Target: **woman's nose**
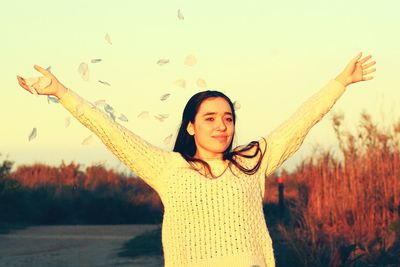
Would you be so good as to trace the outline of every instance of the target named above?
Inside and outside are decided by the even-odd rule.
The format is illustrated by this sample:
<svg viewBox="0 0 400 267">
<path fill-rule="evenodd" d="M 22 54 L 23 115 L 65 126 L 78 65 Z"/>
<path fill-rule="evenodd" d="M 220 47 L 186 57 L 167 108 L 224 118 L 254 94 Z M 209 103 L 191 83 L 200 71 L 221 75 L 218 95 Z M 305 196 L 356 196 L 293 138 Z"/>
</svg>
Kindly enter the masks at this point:
<svg viewBox="0 0 400 267">
<path fill-rule="evenodd" d="M 221 130 L 225 130 L 227 127 L 224 121 L 223 120 L 219 120 L 218 123 L 217 128 Z"/>
</svg>

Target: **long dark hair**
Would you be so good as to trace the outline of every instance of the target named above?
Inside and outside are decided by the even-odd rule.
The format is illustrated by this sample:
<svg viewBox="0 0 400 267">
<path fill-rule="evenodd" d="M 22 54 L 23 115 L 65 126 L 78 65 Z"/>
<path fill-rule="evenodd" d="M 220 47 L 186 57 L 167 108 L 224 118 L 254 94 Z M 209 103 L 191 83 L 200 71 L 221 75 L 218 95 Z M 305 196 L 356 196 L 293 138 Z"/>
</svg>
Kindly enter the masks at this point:
<svg viewBox="0 0 400 267">
<path fill-rule="evenodd" d="M 209 173 L 215 178 L 208 163 L 203 160 L 195 158 L 196 148 L 194 137 L 187 132 L 187 127 L 189 122 L 194 123 L 196 115 L 203 101 L 209 98 L 221 97 L 227 101 L 232 111 L 233 120 L 234 126 L 236 122 L 236 117 L 234 105 L 230 99 L 224 93 L 217 91 L 208 90 L 197 93 L 190 98 L 183 111 L 182 120 L 178 133 L 173 151 L 179 152 L 182 156 L 194 169 L 199 170 L 194 166 L 193 162 L 199 162 L 205 166 Z M 232 149 L 234 137 L 232 140 L 230 144 L 223 154 L 223 160 L 228 160 L 238 168 L 238 169 L 247 174 L 254 174 L 259 168 L 261 164 L 261 161 L 264 155 L 260 147 L 259 142 L 253 141 L 245 146 Z M 240 165 L 236 160 L 236 156 L 239 156 L 247 158 L 253 158 L 259 154 L 260 152 L 261 156 L 255 166 L 248 169 Z M 245 153 L 253 148 L 258 147 L 253 154 L 249 155 Z"/>
</svg>

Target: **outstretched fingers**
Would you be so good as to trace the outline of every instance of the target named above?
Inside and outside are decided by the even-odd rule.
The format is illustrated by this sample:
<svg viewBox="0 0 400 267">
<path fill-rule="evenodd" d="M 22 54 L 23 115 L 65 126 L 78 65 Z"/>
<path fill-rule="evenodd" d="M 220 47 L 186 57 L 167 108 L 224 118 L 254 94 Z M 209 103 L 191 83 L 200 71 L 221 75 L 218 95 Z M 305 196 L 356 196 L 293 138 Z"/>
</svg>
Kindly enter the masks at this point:
<svg viewBox="0 0 400 267">
<path fill-rule="evenodd" d="M 376 62 L 372 62 L 368 64 L 368 69 L 366 68 L 365 67 L 362 73 L 363 75 L 362 79 L 363 81 L 367 81 L 373 79 L 373 76 L 369 75 L 371 76 L 365 76 L 368 75 L 376 71 L 376 68 L 371 68 L 375 63 Z"/>
<path fill-rule="evenodd" d="M 375 77 L 371 76 L 367 76 L 369 77 L 363 77 L 363 79 L 361 80 L 366 81 L 371 80 Z"/>
<path fill-rule="evenodd" d="M 367 69 L 372 66 L 376 64 L 376 62 L 374 61 L 371 62 L 367 64 L 363 65 L 362 66 L 363 69 Z"/>
<path fill-rule="evenodd" d="M 52 74 L 47 70 L 43 68 L 38 65 L 34 65 L 35 70 L 36 70 L 45 76 L 48 76 Z"/>
<path fill-rule="evenodd" d="M 368 61 L 372 56 L 373 55 L 369 55 L 365 57 L 358 62 L 361 64 L 361 65 Z"/>
<path fill-rule="evenodd" d="M 363 73 L 363 75 L 367 75 L 376 71 L 376 69 L 374 68 L 372 69 L 364 70 Z"/>
<path fill-rule="evenodd" d="M 376 68 L 372 68 L 376 63 L 375 61 L 369 62 L 367 61 L 370 60 L 372 57 L 372 55 L 369 55 L 359 60 L 357 63 L 361 68 L 362 70 L 362 81 L 366 81 L 371 80 L 374 78 L 371 74 L 375 72 L 376 70 Z"/>
<path fill-rule="evenodd" d="M 354 63 L 353 64 L 358 62 L 362 55 L 362 52 L 360 52 L 355 58 L 354 57 L 350 63 Z"/>
</svg>

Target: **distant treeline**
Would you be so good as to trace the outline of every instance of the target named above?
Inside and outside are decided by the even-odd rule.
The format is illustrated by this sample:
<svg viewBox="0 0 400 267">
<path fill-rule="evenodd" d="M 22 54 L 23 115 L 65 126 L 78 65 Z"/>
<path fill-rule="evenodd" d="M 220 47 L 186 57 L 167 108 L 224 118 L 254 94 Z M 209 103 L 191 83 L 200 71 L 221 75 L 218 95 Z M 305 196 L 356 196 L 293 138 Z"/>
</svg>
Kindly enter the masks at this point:
<svg viewBox="0 0 400 267">
<path fill-rule="evenodd" d="M 362 114 L 355 134 L 343 129 L 343 116 L 335 115 L 332 121 L 338 142 L 338 149 L 335 153 L 331 151 L 318 151 L 299 164 L 292 173 L 282 171 L 283 184 L 278 185 L 284 193 L 284 205 L 278 205 L 277 180 L 275 174 L 267 179 L 264 199 L 266 220 L 273 240 L 278 266 L 400 266 L 400 120 L 389 127 L 379 128 L 368 114 Z M 29 166 L 18 166 L 15 171 L 10 172 L 13 162 L 6 160 L 0 166 L 0 223 L 63 224 L 161 223 L 163 208 L 158 195 L 140 179 L 124 175 L 113 170 L 108 170 L 101 166 L 91 166 L 80 172 L 80 165 L 74 163 L 52 167 L 41 164 Z M 146 236 L 145 240 L 154 241 L 151 236 Z"/>
<path fill-rule="evenodd" d="M 88 166 L 85 171 L 80 171 L 80 165 L 73 163 L 67 165 L 63 163 L 58 167 L 53 167 L 42 164 L 35 164 L 30 166 L 22 165 L 17 167 L 15 171 L 10 172 L 14 163 L 5 159 L 0 168 L 0 223 L 43 224 L 148 224 L 161 223 L 163 207 L 157 194 L 146 184 L 141 179 L 126 176 L 113 170 L 108 170 L 102 166 Z"/>
</svg>

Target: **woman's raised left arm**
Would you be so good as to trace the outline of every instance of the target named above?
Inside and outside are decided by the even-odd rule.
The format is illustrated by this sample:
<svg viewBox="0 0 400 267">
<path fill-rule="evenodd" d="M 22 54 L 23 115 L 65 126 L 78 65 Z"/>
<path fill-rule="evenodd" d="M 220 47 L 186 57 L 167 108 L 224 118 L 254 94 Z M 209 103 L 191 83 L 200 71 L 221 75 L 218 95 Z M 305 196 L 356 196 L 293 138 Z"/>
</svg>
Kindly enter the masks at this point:
<svg viewBox="0 0 400 267">
<path fill-rule="evenodd" d="M 332 80 L 318 92 L 301 105 L 293 115 L 276 129 L 269 134 L 265 139 L 263 138 L 259 141 L 261 150 L 266 151 L 259 170 L 263 172 L 267 176 L 273 173 L 276 169 L 280 167 L 283 162 L 299 149 L 310 129 L 318 122 L 322 119 L 324 115 L 328 112 L 343 93 L 348 85 L 362 81 L 367 81 L 373 78 L 370 74 L 377 70 L 373 67 L 376 61 L 370 61 L 371 55 L 361 58 L 362 53 L 359 53 L 356 57 L 351 60 L 340 74 L 333 80 Z"/>
</svg>

